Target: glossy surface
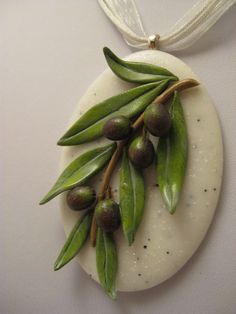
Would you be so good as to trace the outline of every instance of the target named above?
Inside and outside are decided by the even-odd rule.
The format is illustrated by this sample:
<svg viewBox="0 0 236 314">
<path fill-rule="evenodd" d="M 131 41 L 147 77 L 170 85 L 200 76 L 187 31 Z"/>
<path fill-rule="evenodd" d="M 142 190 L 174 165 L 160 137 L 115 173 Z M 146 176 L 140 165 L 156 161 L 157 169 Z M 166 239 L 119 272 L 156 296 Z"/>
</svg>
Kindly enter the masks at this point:
<svg viewBox="0 0 236 314">
<path fill-rule="evenodd" d="M 173 98 L 170 109 L 171 117 L 171 129 L 168 136 L 161 138 L 158 143 L 157 150 L 157 180 L 163 200 L 171 214 L 174 214 L 177 205 L 181 196 L 182 187 L 185 179 L 185 174 L 188 156 L 188 133 L 183 110 L 179 95 L 176 91 Z"/>
<path fill-rule="evenodd" d="M 110 159 L 116 147 L 116 143 L 113 143 L 108 145 L 95 148 L 85 152 L 85 153 L 80 155 L 67 166 L 63 171 L 52 188 L 40 202 L 41 205 L 46 203 L 53 198 L 59 194 L 72 188 L 77 185 L 86 183 L 89 179 L 100 171 L 107 163 Z"/>
<path fill-rule="evenodd" d="M 177 77 L 165 68 L 156 66 L 155 65 L 142 62 L 134 62 L 126 61 L 121 59 L 112 52 L 109 48 L 105 47 L 103 50 L 108 64 L 112 71 L 119 77 L 124 80 L 129 82 L 140 83 L 147 83 L 169 79 L 173 81 L 177 81 Z"/>
<path fill-rule="evenodd" d="M 161 283 L 172 276 L 186 263 L 196 250 L 202 241 L 211 222 L 216 206 L 220 190 L 222 171 L 222 159 L 223 161 L 221 134 L 217 117 L 214 108 L 205 88 L 201 85 L 191 90 L 187 90 L 181 93 L 181 101 L 183 105 L 189 136 L 189 156 L 182 196 L 175 214 L 171 216 L 166 209 L 156 184 L 156 174 L 154 165 L 145 170 L 145 182 L 147 186 L 145 208 L 143 218 L 136 235 L 135 242 L 129 247 L 121 231 L 116 233 L 116 237 L 119 254 L 119 266 L 117 276 L 117 289 L 124 291 L 134 291 L 146 289 Z M 127 85 L 114 76 L 110 71 L 105 71 L 89 89 L 86 94 L 81 100 L 76 112 L 73 116 L 73 120 L 77 119 L 80 111 L 86 110 L 96 102 L 125 89 Z M 170 55 L 156 51 L 143 51 L 132 55 L 132 60 L 146 61 L 167 67 L 181 79 L 192 77 L 196 78 L 192 71 L 181 61 Z M 78 257 L 80 264 L 94 279 L 98 280 L 96 269 L 95 254 L 94 249 L 86 245 Z M 75 214 L 68 211 L 63 198 L 61 205 L 65 230 L 67 234 L 75 222 Z M 61 166 L 64 167 L 71 159 L 71 155 L 78 151 L 92 147 L 93 143 L 75 148 L 64 148 Z M 113 178 L 112 183 L 114 190 L 119 189 L 119 180 L 118 175 Z M 110 85 L 109 91 L 106 87 L 108 81 Z M 118 190 L 115 194 L 118 200 Z"/>
<path fill-rule="evenodd" d="M 134 88 L 119 94 L 118 90 L 115 97 L 113 96 L 103 101 L 93 105 L 93 107 L 87 111 L 75 122 L 58 142 L 59 145 L 66 146 L 81 144 L 94 140 L 102 136 L 103 127 L 108 120 L 116 116 L 122 115 L 128 118 L 132 118 L 141 112 L 167 87 L 169 81 L 165 80 L 157 83 L 152 83 Z"/>
<path fill-rule="evenodd" d="M 107 138 L 114 141 L 121 140 L 126 138 L 130 135 L 132 131 L 131 122 L 127 117 L 123 116 L 117 116 L 107 121 L 103 128 L 103 135 Z"/>
<path fill-rule="evenodd" d="M 144 124 L 147 130 L 154 136 L 155 136 L 159 137 L 164 136 L 168 133 L 171 126 L 171 120 L 169 112 L 167 106 L 162 104 L 156 104 L 154 103 L 149 105 L 146 109 L 144 113 Z"/>
<path fill-rule="evenodd" d="M 54 265 L 54 270 L 58 270 L 68 263 L 71 260 L 77 255 L 85 243 L 90 230 L 91 223 L 92 219 L 92 214 L 91 212 L 87 212 L 80 218 L 71 231 L 69 236 L 60 253 Z"/>
<path fill-rule="evenodd" d="M 135 168 L 129 160 L 128 155 L 126 150 L 124 150 L 121 165 L 119 174 L 120 178 L 119 194 L 121 217 L 122 225 L 122 229 L 125 237 L 129 245 L 131 245 L 135 239 L 135 235 L 142 218 L 145 204 L 145 186 L 143 176 L 141 171 Z"/>
<path fill-rule="evenodd" d="M 142 169 L 149 167 L 152 163 L 154 159 L 154 153 L 155 155 L 153 143 L 150 140 L 147 135 L 139 135 L 132 140 L 128 148 L 128 155 L 130 160 L 133 164 L 136 167 Z"/>
<path fill-rule="evenodd" d="M 116 246 L 115 241 L 113 235 L 105 232 L 98 228 L 97 232 L 96 249 L 96 264 L 99 280 L 106 293 L 112 298 L 116 298 L 116 279 L 118 264 L 118 260 Z"/>
<path fill-rule="evenodd" d="M 106 232 L 113 232 L 119 228 L 120 222 L 120 209 L 118 204 L 112 199 L 107 199 L 100 201 L 97 205 L 95 209 L 95 217 L 98 228 L 99 227 Z"/>
<path fill-rule="evenodd" d="M 95 202 L 96 198 L 96 192 L 89 186 L 79 186 L 74 188 L 67 193 L 67 203 L 69 207 L 73 210 L 77 211 L 78 210 L 83 210 L 88 208 Z"/>
</svg>

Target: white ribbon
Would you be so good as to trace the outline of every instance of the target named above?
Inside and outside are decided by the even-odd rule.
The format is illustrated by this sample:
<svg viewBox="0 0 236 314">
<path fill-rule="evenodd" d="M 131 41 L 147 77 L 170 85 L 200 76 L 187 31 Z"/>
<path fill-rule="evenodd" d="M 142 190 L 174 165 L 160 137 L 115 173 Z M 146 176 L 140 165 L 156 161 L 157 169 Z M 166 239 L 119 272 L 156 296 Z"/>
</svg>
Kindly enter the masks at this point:
<svg viewBox="0 0 236 314">
<path fill-rule="evenodd" d="M 134 0 L 97 0 L 108 17 L 115 25 L 121 33 L 128 45 L 141 49 L 156 48 L 165 51 L 174 51 L 181 50 L 190 46 L 200 38 L 208 29 L 214 25 L 217 21 L 236 1 L 236 0 L 200 0 L 170 29 L 168 33 L 162 36 L 158 34 L 154 34 L 150 36 L 147 35 L 143 27 L 141 19 L 136 6 Z"/>
</svg>

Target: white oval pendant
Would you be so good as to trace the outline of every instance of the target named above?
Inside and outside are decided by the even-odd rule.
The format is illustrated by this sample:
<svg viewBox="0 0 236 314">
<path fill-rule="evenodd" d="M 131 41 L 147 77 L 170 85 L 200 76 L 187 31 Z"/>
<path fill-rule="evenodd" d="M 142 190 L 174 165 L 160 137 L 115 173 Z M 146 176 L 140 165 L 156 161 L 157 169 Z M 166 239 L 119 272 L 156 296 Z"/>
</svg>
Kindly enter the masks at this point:
<svg viewBox="0 0 236 314">
<path fill-rule="evenodd" d="M 205 236 L 213 217 L 219 196 L 222 176 L 223 154 L 221 132 L 216 112 L 211 100 L 202 83 L 200 86 L 181 92 L 181 97 L 187 124 L 189 140 L 189 157 L 184 185 L 180 202 L 174 215 L 170 215 L 164 205 L 158 189 L 155 185 L 155 171 L 152 166 L 145 171 L 146 189 L 146 202 L 144 215 L 133 245 L 129 247 L 120 230 L 116 233 L 119 262 L 117 280 L 117 289 L 121 291 L 134 291 L 146 289 L 159 284 L 174 275 L 189 259 L 197 249 Z M 80 101 L 72 117 L 71 123 L 75 121 L 79 116 L 96 103 L 129 88 L 134 85 L 124 82 L 117 77 L 107 68 L 90 87 Z M 132 54 L 127 59 L 135 61 L 141 61 L 165 67 L 181 79 L 188 78 L 198 79 L 191 69 L 180 60 L 169 54 L 160 51 L 148 50 Z M 98 282 L 96 269 L 95 250 L 88 242 L 78 255 L 77 259 L 84 270 Z M 87 150 L 97 146 L 105 140 L 101 139 L 90 143 L 72 147 L 63 148 L 60 170 L 62 171 L 75 157 Z M 71 231 L 80 214 L 72 211 L 67 207 L 64 194 L 61 198 L 61 207 L 63 223 L 66 235 Z M 118 200 L 119 184 L 118 171 L 115 171 L 111 184 Z M 92 180 L 92 184 L 96 189 L 99 182 L 99 178 Z"/>
</svg>

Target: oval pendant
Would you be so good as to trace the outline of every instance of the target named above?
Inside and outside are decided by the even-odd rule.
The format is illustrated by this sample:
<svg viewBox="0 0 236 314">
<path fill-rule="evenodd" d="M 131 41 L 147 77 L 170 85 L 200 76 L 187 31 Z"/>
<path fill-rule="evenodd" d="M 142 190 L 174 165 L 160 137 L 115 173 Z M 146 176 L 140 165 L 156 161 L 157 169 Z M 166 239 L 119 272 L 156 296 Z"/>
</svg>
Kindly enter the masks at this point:
<svg viewBox="0 0 236 314">
<path fill-rule="evenodd" d="M 214 215 L 220 191 L 223 166 L 223 150 L 220 126 L 214 106 L 204 86 L 201 83 L 198 87 L 181 92 L 180 95 L 183 106 L 188 131 L 189 155 L 184 185 L 175 215 L 170 215 L 166 209 L 156 184 L 155 168 L 151 167 L 145 170 L 146 199 L 144 215 L 132 246 L 128 246 L 121 231 L 116 232 L 116 236 L 119 260 L 118 262 L 117 289 L 121 291 L 134 291 L 146 289 L 159 284 L 174 275 L 190 258 L 195 252 L 204 238 Z M 72 116 L 71 123 L 77 120 L 79 116 L 95 104 L 122 91 L 126 90 L 134 85 L 123 81 L 116 77 L 108 68 L 93 83 L 82 98 Z M 198 79 L 191 69 L 180 60 L 169 54 L 160 51 L 148 50 L 129 55 L 128 60 L 145 62 L 161 66 L 169 70 L 181 79 L 192 78 Z M 98 281 L 96 266 L 95 250 L 87 243 L 76 258 L 82 267 L 94 280 Z M 75 157 L 89 149 L 96 147 L 103 143 L 105 139 L 100 139 L 95 142 L 72 147 L 64 147 L 61 160 L 60 170 L 64 169 Z M 65 200 L 65 195 L 61 195 L 61 203 L 62 219 L 66 235 L 68 235 L 75 224 L 80 214 L 72 211 L 68 207 Z M 118 201 L 119 187 L 118 168 L 113 177 L 111 184 L 115 197 Z M 98 176 L 90 182 L 97 189 L 101 176 Z"/>
</svg>

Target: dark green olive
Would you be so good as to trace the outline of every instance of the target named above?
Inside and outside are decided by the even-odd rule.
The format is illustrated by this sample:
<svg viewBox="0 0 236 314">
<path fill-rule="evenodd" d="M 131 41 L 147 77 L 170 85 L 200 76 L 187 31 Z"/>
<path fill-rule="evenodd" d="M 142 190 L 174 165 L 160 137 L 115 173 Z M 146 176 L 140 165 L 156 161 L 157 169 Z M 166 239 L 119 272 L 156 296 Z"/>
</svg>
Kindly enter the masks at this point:
<svg viewBox="0 0 236 314">
<path fill-rule="evenodd" d="M 144 123 L 147 130 L 153 135 L 159 137 L 165 136 L 169 131 L 171 126 L 171 117 L 169 112 L 166 107 L 162 104 L 158 104 L 152 103 L 152 104 L 148 106 L 144 113 Z"/>
<path fill-rule="evenodd" d="M 96 199 L 96 193 L 91 187 L 87 186 L 79 186 L 74 188 L 67 193 L 67 203 L 69 207 L 73 210 L 78 211 L 85 209 L 87 209 L 93 205 Z"/>
<path fill-rule="evenodd" d="M 97 204 L 97 205 L 95 209 L 95 217 L 97 225 L 106 232 L 112 232 L 119 228 L 120 222 L 120 212 L 119 205 L 112 199 L 106 199 L 101 201 Z"/>
<path fill-rule="evenodd" d="M 107 138 L 115 141 L 122 140 L 126 138 L 131 134 L 132 130 L 131 122 L 127 117 L 123 116 L 117 116 L 113 118 L 112 118 L 106 122 L 103 128 L 103 135 Z"/>
<path fill-rule="evenodd" d="M 140 168 L 145 168 L 149 166 L 153 161 L 154 157 L 154 148 L 152 143 L 147 137 L 142 135 L 135 138 L 131 143 L 128 150 L 128 154 L 131 161 L 135 167 Z"/>
</svg>

